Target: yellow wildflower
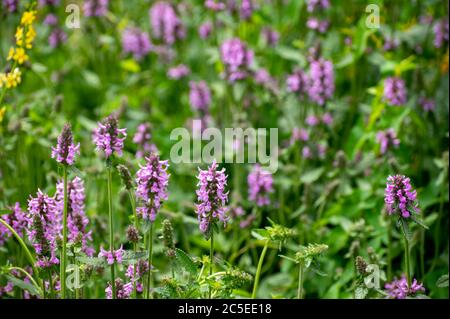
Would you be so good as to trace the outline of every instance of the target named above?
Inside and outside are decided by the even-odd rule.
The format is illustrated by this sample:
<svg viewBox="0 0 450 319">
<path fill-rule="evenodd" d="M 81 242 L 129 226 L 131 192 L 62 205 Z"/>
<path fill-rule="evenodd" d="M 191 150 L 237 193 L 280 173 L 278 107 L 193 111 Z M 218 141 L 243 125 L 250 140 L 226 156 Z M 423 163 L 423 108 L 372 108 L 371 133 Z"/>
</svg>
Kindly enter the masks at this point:
<svg viewBox="0 0 450 319">
<path fill-rule="evenodd" d="M 16 40 L 17 47 L 18 46 L 22 46 L 23 44 L 23 29 L 22 27 L 18 27 L 16 30 L 15 36 Z"/>
<path fill-rule="evenodd" d="M 1 109 L 0 107 L 0 123 L 3 121 L 5 112 L 6 112 L 6 107 L 2 107 Z"/>
<path fill-rule="evenodd" d="M 17 86 L 21 81 L 21 73 L 19 69 L 20 68 L 15 68 L 13 71 L 6 74 L 6 79 L 5 84 L 6 88 L 13 88 Z"/>
<path fill-rule="evenodd" d="M 6 81 L 6 75 L 4 73 L 0 73 L 0 88 L 4 87 L 3 86 Z"/>
<path fill-rule="evenodd" d="M 9 52 L 8 59 L 8 60 L 12 59 L 18 63 L 20 65 L 24 63 L 24 62 L 28 60 L 28 56 L 23 48 L 16 48 L 14 51 L 14 48 L 11 48 Z"/>
<path fill-rule="evenodd" d="M 7 59 L 8 61 L 14 58 L 15 51 L 13 47 L 11 47 L 9 51 Z"/>
<path fill-rule="evenodd" d="M 27 33 L 26 31 L 26 36 L 25 41 L 27 50 L 32 48 L 32 43 L 34 40 L 36 36 L 36 33 L 32 25 L 31 24 L 28 28 Z"/>
<path fill-rule="evenodd" d="M 25 11 L 22 16 L 21 20 L 21 24 L 24 25 L 31 25 L 34 21 L 36 17 L 36 11 L 34 10 L 30 10 L 32 11 Z"/>
</svg>

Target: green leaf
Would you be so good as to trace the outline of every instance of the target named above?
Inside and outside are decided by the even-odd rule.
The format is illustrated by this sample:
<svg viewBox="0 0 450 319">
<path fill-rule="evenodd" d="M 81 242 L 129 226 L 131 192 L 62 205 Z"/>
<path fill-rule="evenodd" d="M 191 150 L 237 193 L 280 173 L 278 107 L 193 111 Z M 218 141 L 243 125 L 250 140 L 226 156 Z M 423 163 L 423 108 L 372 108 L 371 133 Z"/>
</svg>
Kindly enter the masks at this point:
<svg viewBox="0 0 450 319">
<path fill-rule="evenodd" d="M 263 229 L 262 229 L 251 230 L 253 231 L 251 233 L 253 237 L 259 240 L 268 240 L 269 238 L 269 234 L 267 230 Z"/>
<path fill-rule="evenodd" d="M 181 249 L 175 248 L 175 254 L 177 262 L 187 271 L 194 276 L 197 272 L 197 266 L 191 257 Z"/>
<path fill-rule="evenodd" d="M 81 257 L 77 257 L 77 261 L 83 264 L 95 267 L 101 267 L 106 265 L 106 261 L 104 258 L 96 257 L 87 257 L 83 256 Z"/>
<path fill-rule="evenodd" d="M 406 240 L 411 241 L 412 237 L 411 231 L 410 231 L 408 223 L 405 218 L 400 218 L 398 222 L 402 232 L 406 239 Z"/>
<path fill-rule="evenodd" d="M 441 288 L 448 287 L 449 287 L 449 275 L 448 274 L 441 276 L 436 283 L 437 287 Z"/>
<path fill-rule="evenodd" d="M 355 291 L 355 299 L 365 299 L 368 293 L 368 289 L 366 287 L 362 286 L 358 286 Z"/>
<path fill-rule="evenodd" d="M 430 229 L 428 227 L 421 218 L 414 214 L 411 214 L 411 217 L 413 221 L 422 227 L 426 229 Z"/>
<path fill-rule="evenodd" d="M 39 296 L 41 295 L 40 289 L 39 289 L 35 286 L 32 284 L 28 282 L 26 282 L 11 275 L 6 275 L 7 279 L 13 283 L 14 285 L 24 290 L 25 290 L 29 291 L 32 295 Z"/>
<path fill-rule="evenodd" d="M 123 252 L 122 260 L 126 263 L 133 264 L 137 263 L 140 259 L 144 259 L 147 255 L 147 252 L 143 251 L 140 251 L 136 252 L 129 250 L 127 250 Z"/>
<path fill-rule="evenodd" d="M 295 263 L 297 263 L 299 262 L 294 259 L 290 257 L 284 255 L 280 255 L 278 256 L 284 259 L 288 260 Z"/>
<path fill-rule="evenodd" d="M 324 167 L 320 167 L 320 168 L 315 169 L 307 172 L 300 177 L 300 181 L 306 184 L 310 184 L 314 182 L 320 178 L 324 171 Z"/>
</svg>

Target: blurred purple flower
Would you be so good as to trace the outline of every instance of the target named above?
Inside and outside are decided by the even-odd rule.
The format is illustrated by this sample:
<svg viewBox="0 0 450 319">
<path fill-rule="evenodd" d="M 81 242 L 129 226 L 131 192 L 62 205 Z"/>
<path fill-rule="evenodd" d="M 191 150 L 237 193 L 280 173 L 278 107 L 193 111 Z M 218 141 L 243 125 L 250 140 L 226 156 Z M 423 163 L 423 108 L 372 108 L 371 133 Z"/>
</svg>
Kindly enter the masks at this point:
<svg viewBox="0 0 450 319">
<path fill-rule="evenodd" d="M 320 105 L 324 105 L 327 99 L 331 98 L 334 92 L 335 87 L 334 80 L 334 74 L 333 65 L 331 61 L 321 58 L 317 60 L 311 61 L 309 77 L 308 82 L 308 94 L 310 99 Z"/>
<path fill-rule="evenodd" d="M 189 97 L 191 108 L 194 110 L 200 111 L 203 114 L 207 113 L 211 102 L 211 93 L 209 88 L 205 81 L 196 82 L 190 81 L 190 90 Z"/>
<path fill-rule="evenodd" d="M 167 74 L 169 78 L 177 80 L 182 78 L 185 77 L 190 74 L 190 70 L 186 65 L 182 64 L 180 64 L 169 69 Z"/>
<path fill-rule="evenodd" d="M 387 37 L 384 39 L 384 43 L 383 48 L 385 51 L 392 51 L 396 49 L 400 45 L 400 41 L 396 38 L 392 37 Z"/>
<path fill-rule="evenodd" d="M 273 179 L 272 174 L 268 171 L 264 169 L 258 164 L 256 164 L 248 176 L 247 181 L 249 188 L 249 200 L 255 202 L 257 206 L 261 207 L 266 206 L 270 204 L 270 200 L 269 195 L 274 191 L 273 186 Z"/>
<path fill-rule="evenodd" d="M 246 45 L 240 39 L 236 38 L 232 38 L 224 41 L 220 47 L 220 51 L 222 62 L 225 64 L 228 75 L 228 79 L 232 82 L 243 79 L 247 76 L 246 70 L 249 68 L 253 61 L 253 51 L 248 49 Z"/>
<path fill-rule="evenodd" d="M 427 112 L 429 111 L 433 111 L 435 108 L 436 104 L 434 100 L 430 98 L 424 97 L 426 96 L 421 96 L 419 99 L 419 104 L 423 109 L 423 110 Z"/>
<path fill-rule="evenodd" d="M 404 105 L 407 101 L 407 93 L 405 83 L 401 78 L 395 77 L 388 77 L 384 82 L 384 98 L 390 105 L 399 106 Z"/>
<path fill-rule="evenodd" d="M 205 0 L 204 5 L 207 9 L 214 11 L 221 11 L 225 9 L 226 8 L 225 4 L 221 1 L 211 0 Z"/>
<path fill-rule="evenodd" d="M 85 16 L 90 17 L 98 17 L 105 16 L 108 10 L 109 0 L 85 0 L 84 2 L 83 9 Z"/>
<path fill-rule="evenodd" d="M 309 12 L 313 12 L 316 10 L 323 10 L 329 8 L 330 5 L 329 0 L 307 0 L 307 11 Z"/>
<path fill-rule="evenodd" d="M 4 221 L 14 229 L 19 236 L 23 236 L 24 232 L 27 228 L 30 222 L 29 218 L 22 210 L 19 203 L 17 202 L 14 207 L 11 208 L 11 213 L 0 216 Z M 2 246 L 5 242 L 12 234 L 3 224 L 0 224 L 0 246 Z"/>
<path fill-rule="evenodd" d="M 440 48 L 449 41 L 449 23 L 448 19 L 444 18 L 441 18 L 443 19 L 437 21 L 433 28 L 434 36 L 434 44 L 436 48 Z"/>
<path fill-rule="evenodd" d="M 96 150 L 98 151 L 103 150 L 107 159 L 115 153 L 119 156 L 121 156 L 123 151 L 122 151 L 124 146 L 123 143 L 127 135 L 126 132 L 126 128 L 122 129 L 118 128 L 118 120 L 114 115 L 110 115 L 101 122 L 98 122 L 98 128 L 94 132 L 93 136 L 93 140 L 96 145 Z"/>
<path fill-rule="evenodd" d="M 291 138 L 291 144 L 293 144 L 297 141 L 301 141 L 305 142 L 309 140 L 309 134 L 307 130 L 303 128 L 300 128 L 294 127 L 292 131 Z"/>
<path fill-rule="evenodd" d="M 390 283 L 385 283 L 385 289 L 390 298 L 395 299 L 404 299 L 409 296 L 413 296 L 419 292 L 424 292 L 425 290 L 422 283 L 418 283 L 414 278 L 410 288 L 408 284 L 406 277 L 403 275 L 401 279 L 394 278 L 394 280 Z"/>
<path fill-rule="evenodd" d="M 241 0 L 240 11 L 240 15 L 241 19 L 246 20 L 250 18 L 255 8 L 254 4 L 252 0 Z"/>
<path fill-rule="evenodd" d="M 418 212 L 418 205 L 416 201 L 417 197 L 416 191 L 412 189 L 409 178 L 403 175 L 396 175 L 394 176 L 389 176 L 387 180 L 385 192 L 385 203 L 387 214 L 391 215 L 395 214 L 404 218 L 409 218 L 413 214 Z"/>
<path fill-rule="evenodd" d="M 16 12 L 18 8 L 19 2 L 19 0 L 3 0 L 3 5 L 5 8 L 7 12 L 12 13 Z"/>
<path fill-rule="evenodd" d="M 134 59 L 140 60 L 150 52 L 152 48 L 151 42 L 147 33 L 142 31 L 138 28 L 133 28 L 129 27 L 124 30 L 122 34 L 122 45 L 124 53 L 129 53 L 133 54 Z"/>
<path fill-rule="evenodd" d="M 174 9 L 170 3 L 163 1 L 157 1 L 150 9 L 149 14 L 151 22 L 152 27 L 153 35 L 156 39 L 162 39 L 165 44 L 172 45 L 178 39 L 183 39 L 185 36 L 185 29 L 181 21 L 178 17 Z"/>
<path fill-rule="evenodd" d="M 126 283 L 125 284 L 121 278 L 116 278 L 115 280 L 115 284 L 116 294 L 115 299 L 129 299 L 133 291 L 133 284 L 132 282 Z M 105 290 L 107 299 L 112 299 L 113 295 L 111 283 L 107 283 L 109 284 Z"/>
<path fill-rule="evenodd" d="M 51 26 L 53 26 L 57 25 L 58 21 L 58 17 L 54 14 L 53 13 L 49 13 L 44 19 L 44 24 Z"/>
<path fill-rule="evenodd" d="M 100 250 L 100 254 L 99 252 L 98 257 L 104 258 L 110 266 L 111 265 L 115 263 L 120 264 L 121 264 L 123 260 L 123 255 L 124 251 L 122 246 L 117 250 L 113 251 L 109 251 L 105 250 L 101 245 Z"/>
<path fill-rule="evenodd" d="M 320 119 L 316 116 L 314 115 L 310 115 L 306 117 L 305 123 L 309 126 L 315 126 L 319 124 L 320 123 Z"/>
<path fill-rule="evenodd" d="M 280 35 L 279 34 L 277 31 L 273 30 L 269 27 L 264 27 L 261 32 L 261 34 L 265 42 L 268 46 L 274 46 L 278 43 Z"/>
<path fill-rule="evenodd" d="M 58 27 L 55 27 L 51 32 L 48 39 L 49 45 L 53 48 L 55 48 L 64 43 L 67 41 L 67 35 L 64 30 Z"/>
<path fill-rule="evenodd" d="M 333 122 L 333 118 L 331 114 L 328 112 L 327 112 L 323 114 L 321 119 L 322 123 L 323 123 L 328 126 L 331 126 Z"/>
<path fill-rule="evenodd" d="M 305 92 L 307 83 L 307 78 L 305 74 L 302 70 L 295 70 L 292 74 L 288 75 L 286 82 L 288 92 L 292 92 L 299 93 L 301 94 Z"/>
<path fill-rule="evenodd" d="M 146 123 L 141 123 L 137 128 L 137 130 L 133 138 L 133 142 L 137 144 L 138 145 L 138 149 L 136 153 L 136 157 L 138 158 L 142 158 L 152 153 L 156 153 L 158 150 L 156 146 L 152 143 L 150 143 L 152 137 L 150 124 Z"/>
<path fill-rule="evenodd" d="M 225 169 L 217 170 L 218 166 L 215 160 L 207 170 L 201 170 L 199 167 L 199 173 L 197 177 L 199 181 L 197 185 L 198 187 L 196 192 L 199 203 L 196 206 L 196 211 L 198 216 L 200 232 L 204 233 L 208 233 L 213 222 L 216 219 L 226 223 L 227 219 L 225 206 L 228 200 L 228 192 L 225 192 L 225 188 L 227 184 L 227 177 L 225 174 Z"/>
<path fill-rule="evenodd" d="M 39 0 L 39 5 L 40 7 L 51 6 L 55 7 L 59 5 L 60 1 L 58 0 Z"/>
<path fill-rule="evenodd" d="M 136 175 L 136 185 L 137 183 L 136 196 L 139 199 L 141 203 L 136 210 L 139 216 L 146 220 L 154 222 L 157 213 L 161 206 L 162 202 L 168 199 L 167 190 L 169 175 L 167 172 L 168 164 L 168 160 L 161 161 L 158 155 L 152 153 L 150 156 L 145 158 L 146 162 L 145 166 L 140 165 L 140 168 Z"/>
<path fill-rule="evenodd" d="M 51 157 L 55 159 L 58 162 L 65 165 L 74 165 L 75 155 L 79 153 L 80 144 L 75 145 L 73 142 L 73 137 L 70 124 L 66 123 L 64 126 L 62 132 L 58 137 L 57 142 L 57 146 L 52 148 L 52 152 Z"/>
<path fill-rule="evenodd" d="M 309 17 L 306 24 L 309 29 L 314 30 L 315 30 L 321 33 L 325 33 L 328 29 L 329 25 L 329 21 L 327 20 L 320 20 L 314 17 Z"/>
<path fill-rule="evenodd" d="M 381 154 L 385 154 L 390 148 L 397 148 L 400 143 L 400 140 L 398 139 L 394 129 L 390 128 L 385 131 L 381 131 L 377 132 L 376 137 L 377 142 L 380 144 L 380 152 Z"/>
<path fill-rule="evenodd" d="M 198 32 L 201 38 L 204 39 L 208 38 L 211 34 L 213 29 L 213 26 L 211 22 L 206 22 L 202 24 L 201 24 L 198 29 Z"/>
</svg>

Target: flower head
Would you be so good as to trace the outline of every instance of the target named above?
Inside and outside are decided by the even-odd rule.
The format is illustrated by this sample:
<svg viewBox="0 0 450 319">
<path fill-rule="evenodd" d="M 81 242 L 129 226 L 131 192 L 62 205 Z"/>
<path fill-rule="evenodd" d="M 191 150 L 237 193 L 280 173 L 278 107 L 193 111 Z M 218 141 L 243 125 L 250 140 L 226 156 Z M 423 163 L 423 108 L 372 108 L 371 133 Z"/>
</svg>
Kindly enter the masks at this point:
<svg viewBox="0 0 450 319">
<path fill-rule="evenodd" d="M 288 75 L 288 76 L 286 80 L 287 91 L 301 94 L 305 92 L 306 88 L 307 81 L 307 77 L 306 76 L 302 70 L 295 70 L 292 74 Z"/>
<path fill-rule="evenodd" d="M 122 246 L 117 250 L 105 250 L 101 245 L 100 249 L 100 253 L 98 254 L 98 258 L 99 257 L 105 258 L 108 264 L 111 265 L 115 263 L 121 264 L 122 263 L 123 255 L 124 251 Z"/>
<path fill-rule="evenodd" d="M 22 210 L 19 203 L 17 202 L 14 207 L 11 208 L 11 214 L 1 215 L 0 219 L 1 218 L 9 225 L 14 229 L 19 236 L 22 236 L 24 232 L 27 228 L 30 222 L 29 218 Z M 4 243 L 12 234 L 3 224 L 0 224 L 0 245 L 1 247 Z"/>
<path fill-rule="evenodd" d="M 249 188 L 249 200 L 254 201 L 256 205 L 262 207 L 270 204 L 269 194 L 273 192 L 273 178 L 270 172 L 265 170 L 258 164 L 256 164 L 251 172 L 248 176 L 247 180 Z"/>
<path fill-rule="evenodd" d="M 152 222 L 155 220 L 157 211 L 160 209 L 162 202 L 168 198 L 167 190 L 169 175 L 167 172 L 168 164 L 168 160 L 161 161 L 158 155 L 152 153 L 150 156 L 145 158 L 146 162 L 144 166 L 141 165 L 137 173 L 136 181 L 137 187 L 136 194 L 137 198 L 141 201 L 141 205 L 137 209 L 138 214 L 144 219 L 150 220 Z"/>
<path fill-rule="evenodd" d="M 418 205 L 416 201 L 417 197 L 416 191 L 412 189 L 409 178 L 403 175 L 397 175 L 393 176 L 388 176 L 387 181 L 385 192 L 385 201 L 387 213 L 391 215 L 395 214 L 404 218 L 409 218 L 413 214 L 418 213 Z"/>
<path fill-rule="evenodd" d="M 440 48 L 446 43 L 448 43 L 449 39 L 449 23 L 448 19 L 443 18 L 437 22 L 433 28 L 434 36 L 434 44 L 436 48 Z"/>
<path fill-rule="evenodd" d="M 108 10 L 109 0 L 85 0 L 84 2 L 83 9 L 85 16 L 90 17 L 98 17 L 105 16 Z"/>
<path fill-rule="evenodd" d="M 388 77 L 384 83 L 384 99 L 390 104 L 394 106 L 401 106 L 407 102 L 407 93 L 405 83 L 401 78 L 395 77 Z"/>
<path fill-rule="evenodd" d="M 169 78 L 177 80 L 182 78 L 185 77 L 190 74 L 190 70 L 186 65 L 182 64 L 178 65 L 169 69 L 167 74 Z"/>
<path fill-rule="evenodd" d="M 152 47 L 149 37 L 147 33 L 142 31 L 138 28 L 126 28 L 122 34 L 122 45 L 124 53 L 129 53 L 133 54 L 134 59 L 140 60 L 149 53 Z"/>
<path fill-rule="evenodd" d="M 121 156 L 124 145 L 123 144 L 124 140 L 127 135 L 126 133 L 126 129 L 122 129 L 118 128 L 118 121 L 116 117 L 111 115 L 98 124 L 98 128 L 94 132 L 93 139 L 96 146 L 97 151 L 103 150 L 105 154 L 106 158 L 108 158 L 114 154 L 114 151 L 119 156 Z"/>
<path fill-rule="evenodd" d="M 156 145 L 150 142 L 152 137 L 150 124 L 146 123 L 141 123 L 137 128 L 137 130 L 133 138 L 133 142 L 138 145 L 138 149 L 136 153 L 136 157 L 141 158 L 142 158 L 148 154 L 155 153 L 158 151 Z"/>
<path fill-rule="evenodd" d="M 125 284 L 121 278 L 116 278 L 115 280 L 115 284 L 116 294 L 115 299 L 128 299 L 133 291 L 133 284 L 130 282 Z M 113 299 L 112 293 L 113 290 L 110 282 L 108 285 L 106 289 L 105 290 L 107 299 Z"/>
<path fill-rule="evenodd" d="M 199 226 L 202 233 L 208 233 L 213 222 L 217 219 L 225 223 L 226 223 L 227 219 L 225 206 L 228 200 L 228 192 L 225 192 L 225 188 L 227 183 L 227 177 L 225 174 L 225 169 L 218 170 L 218 166 L 215 160 L 207 170 L 203 170 L 199 169 L 199 173 L 197 177 L 199 181 L 197 185 L 198 187 L 196 192 L 199 203 L 196 206 L 196 210 L 200 224 Z"/>
<path fill-rule="evenodd" d="M 138 293 L 142 293 L 144 288 L 141 280 L 144 276 L 148 272 L 150 268 L 148 262 L 144 260 L 140 260 L 135 264 L 133 264 L 129 265 L 126 271 L 125 275 L 129 278 L 131 282 L 136 282 L 136 290 Z"/>
<path fill-rule="evenodd" d="M 149 13 L 152 27 L 153 35 L 156 39 L 162 39 L 166 45 L 167 44 L 172 45 L 177 39 L 181 39 L 185 37 L 185 29 L 181 21 L 178 17 L 174 9 L 170 3 L 163 1 L 158 1 L 151 7 Z"/>
<path fill-rule="evenodd" d="M 307 90 L 310 99 L 320 105 L 324 105 L 327 99 L 331 98 L 334 92 L 335 87 L 334 80 L 334 76 L 333 65 L 331 61 L 320 58 L 316 60 L 311 61 L 309 77 L 309 81 Z"/>
<path fill-rule="evenodd" d="M 253 51 L 249 50 L 245 44 L 241 40 L 237 38 L 233 38 L 227 40 L 223 42 L 220 48 L 220 53 L 222 61 L 226 67 L 227 77 L 230 82 L 243 79 L 247 76 L 247 70 L 253 62 Z"/>
<path fill-rule="evenodd" d="M 192 109 L 199 111 L 204 114 L 208 112 L 209 107 L 211 103 L 211 93 L 209 88 L 205 81 L 196 82 L 190 81 L 190 89 L 189 98 Z"/>
<path fill-rule="evenodd" d="M 376 139 L 377 141 L 380 145 L 380 152 L 381 154 L 385 154 L 389 149 L 393 148 L 397 148 L 400 143 L 400 140 L 398 139 L 394 129 L 391 128 L 384 131 L 379 131 L 376 135 Z"/>
<path fill-rule="evenodd" d="M 425 290 L 422 283 L 418 283 L 418 282 L 415 278 L 409 288 L 407 280 L 403 275 L 401 279 L 394 278 L 394 280 L 390 283 L 385 283 L 385 288 L 390 298 L 395 299 L 404 299 L 409 296 L 412 296 L 419 292 L 424 292 Z"/>
<path fill-rule="evenodd" d="M 268 46 L 274 46 L 278 43 L 280 36 L 278 32 L 268 27 L 264 27 L 261 32 L 261 34 L 265 42 Z"/>
<path fill-rule="evenodd" d="M 79 153 L 80 144 L 75 145 L 73 142 L 73 137 L 70 124 L 65 124 L 61 133 L 58 137 L 56 147 L 52 147 L 52 153 L 51 157 L 56 159 L 56 161 L 62 164 L 67 165 L 74 165 L 75 155 Z"/>
</svg>

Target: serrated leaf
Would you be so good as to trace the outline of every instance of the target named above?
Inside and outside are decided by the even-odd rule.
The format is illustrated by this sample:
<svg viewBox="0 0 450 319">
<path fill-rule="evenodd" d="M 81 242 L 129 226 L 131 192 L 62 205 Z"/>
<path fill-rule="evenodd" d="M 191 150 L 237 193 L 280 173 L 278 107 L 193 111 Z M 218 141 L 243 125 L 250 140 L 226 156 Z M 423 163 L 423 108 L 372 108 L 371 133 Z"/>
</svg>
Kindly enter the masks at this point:
<svg viewBox="0 0 450 319">
<path fill-rule="evenodd" d="M 179 264 L 181 266 L 187 271 L 193 275 L 197 273 L 197 266 L 191 257 L 181 249 L 175 248 L 175 252 L 176 260 Z"/>
<path fill-rule="evenodd" d="M 448 274 L 441 276 L 436 283 L 437 287 L 441 288 L 448 287 L 449 287 L 449 275 Z"/>
<path fill-rule="evenodd" d="M 428 227 L 421 218 L 414 214 L 412 214 L 411 217 L 413 221 L 422 227 L 426 229 L 430 229 Z"/>
<path fill-rule="evenodd" d="M 41 293 L 39 289 L 37 287 L 30 283 L 15 277 L 11 275 L 6 275 L 6 276 L 8 279 L 8 281 L 12 282 L 14 285 L 24 290 L 25 290 L 29 291 L 32 295 L 39 296 L 41 295 Z"/>
<path fill-rule="evenodd" d="M 83 264 L 95 267 L 99 267 L 104 266 L 106 265 L 106 261 L 104 258 L 96 257 L 88 257 L 83 256 L 81 257 L 77 257 L 77 261 Z"/>
<path fill-rule="evenodd" d="M 278 256 L 284 259 L 288 260 L 295 263 L 298 263 L 296 260 L 290 257 L 284 255 L 280 255 Z"/>
<path fill-rule="evenodd" d="M 402 232 L 406 239 L 406 240 L 411 241 L 412 237 L 411 231 L 410 231 L 408 223 L 404 218 L 400 218 L 399 221 L 400 227 Z"/>
<path fill-rule="evenodd" d="M 136 252 L 129 250 L 127 250 L 123 252 L 122 258 L 123 262 L 131 264 L 135 264 L 136 263 L 141 259 L 143 259 L 147 257 L 147 253 L 144 251 L 140 251 Z"/>
<path fill-rule="evenodd" d="M 368 293 L 368 289 L 367 288 L 362 286 L 358 286 L 355 290 L 355 299 L 365 299 Z"/>
</svg>

